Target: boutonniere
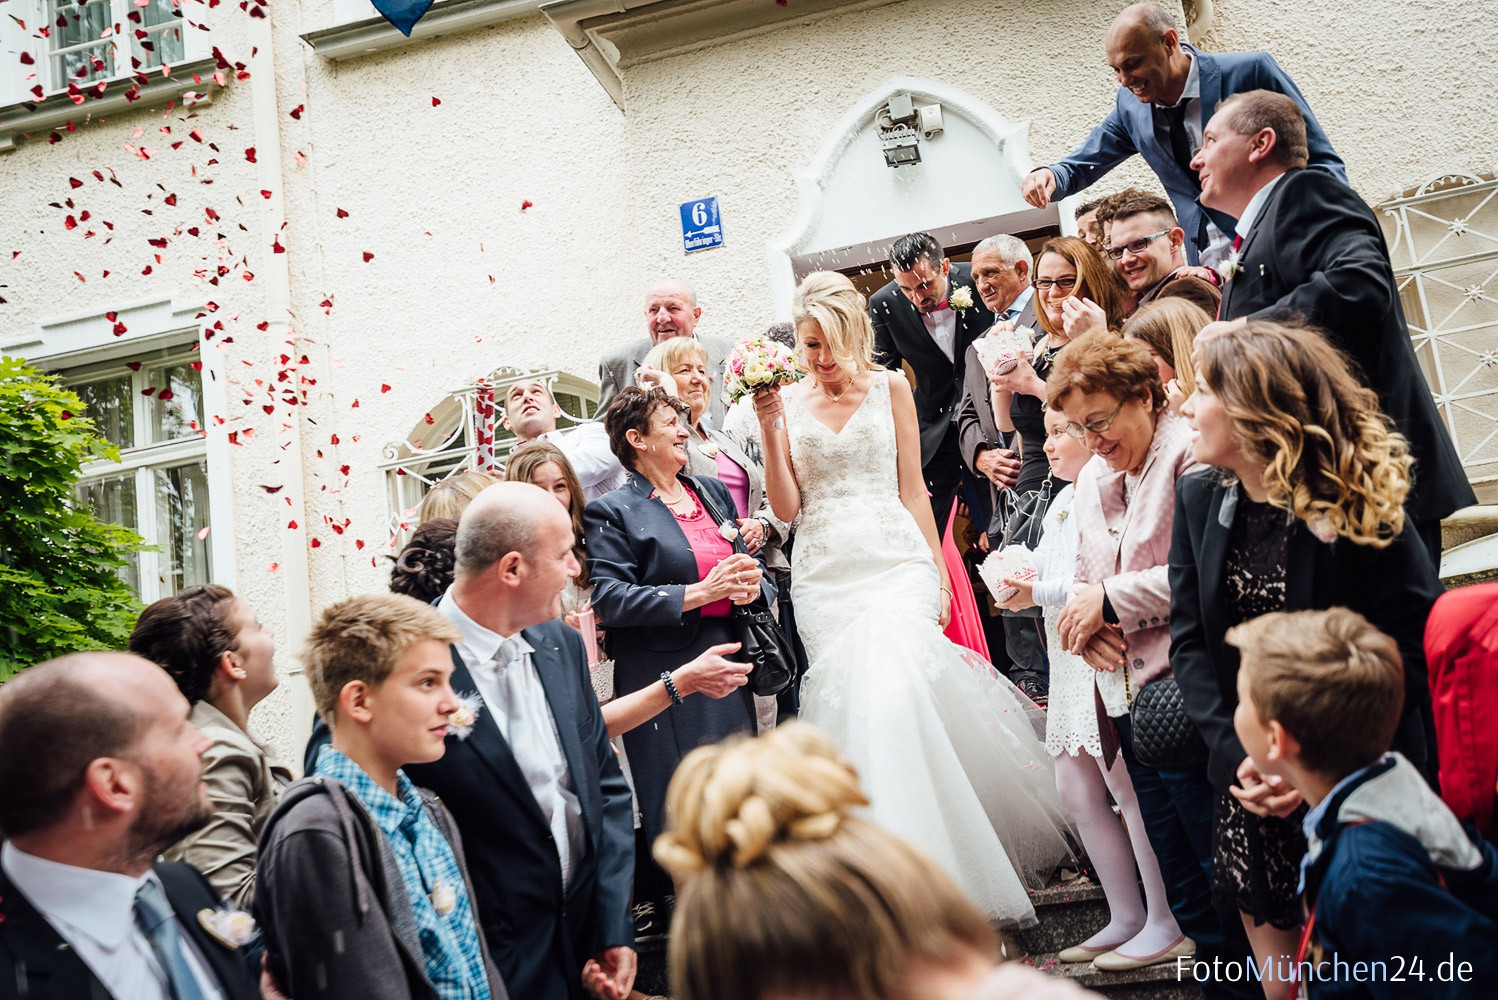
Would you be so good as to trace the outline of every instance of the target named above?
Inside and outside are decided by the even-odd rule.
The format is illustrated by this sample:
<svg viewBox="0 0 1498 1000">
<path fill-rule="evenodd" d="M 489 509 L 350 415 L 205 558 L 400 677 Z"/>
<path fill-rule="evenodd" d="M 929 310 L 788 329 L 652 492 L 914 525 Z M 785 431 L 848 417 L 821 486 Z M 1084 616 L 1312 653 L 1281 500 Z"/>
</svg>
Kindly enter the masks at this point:
<svg viewBox="0 0 1498 1000">
<path fill-rule="evenodd" d="M 697 444 L 698 451 L 709 458 L 715 458 L 720 449 L 716 444 L 710 441 L 703 441 Z"/>
<path fill-rule="evenodd" d="M 955 286 L 949 296 L 949 303 L 952 308 L 958 310 L 965 310 L 975 306 L 971 288 L 967 286 Z"/>
<path fill-rule="evenodd" d="M 739 536 L 740 532 L 731 522 L 726 522 L 719 526 L 719 534 L 727 541 L 732 542 Z"/>
<path fill-rule="evenodd" d="M 429 896 L 429 900 L 439 916 L 446 916 L 452 913 L 456 907 L 457 901 L 457 894 L 453 887 L 439 878 Z"/>
<path fill-rule="evenodd" d="M 1057 524 L 1063 523 L 1067 518 L 1069 514 L 1069 510 L 1064 509 L 1057 512 L 1056 519 Z"/>
<path fill-rule="evenodd" d="M 472 732 L 484 703 L 480 694 L 476 692 L 472 692 L 458 696 L 459 706 L 448 717 L 447 735 L 455 736 L 461 741 L 466 739 Z"/>
<path fill-rule="evenodd" d="M 203 908 L 198 913 L 199 924 L 217 941 L 229 949 L 236 949 L 247 946 L 255 940 L 258 935 L 258 929 L 255 921 L 251 915 L 244 911 L 225 906 L 217 909 Z"/>
<path fill-rule="evenodd" d="M 1240 251 L 1235 250 L 1230 253 L 1227 259 L 1223 264 L 1220 272 L 1226 281 L 1232 280 L 1235 276 L 1241 272 L 1242 268 L 1240 261 Z"/>
</svg>

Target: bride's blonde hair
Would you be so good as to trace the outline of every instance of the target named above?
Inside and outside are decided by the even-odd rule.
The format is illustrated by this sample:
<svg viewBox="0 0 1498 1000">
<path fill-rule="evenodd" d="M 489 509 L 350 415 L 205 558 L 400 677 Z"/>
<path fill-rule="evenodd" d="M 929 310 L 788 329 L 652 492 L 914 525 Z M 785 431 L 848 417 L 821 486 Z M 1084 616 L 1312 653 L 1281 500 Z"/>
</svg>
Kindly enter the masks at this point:
<svg viewBox="0 0 1498 1000">
<path fill-rule="evenodd" d="M 833 358 L 851 377 L 883 368 L 874 361 L 873 350 L 874 337 L 866 299 L 845 275 L 823 271 L 810 273 L 795 290 L 792 307 L 792 319 L 799 335 L 802 325 L 809 321 L 815 321 Z M 804 358 L 799 348 L 796 353 L 798 364 L 806 370 Z"/>
<path fill-rule="evenodd" d="M 677 879 L 678 897 L 670 935 L 670 976 L 676 1000 L 757 1000 L 768 995 L 846 995 L 879 1000 L 899 997 L 902 977 L 916 965 L 947 966 L 967 952 L 999 960 L 997 932 L 941 869 L 905 842 L 853 812 L 867 803 L 854 768 L 819 730 L 803 722 L 789 722 L 755 739 L 700 748 L 683 759 L 670 782 L 666 805 L 669 829 L 655 843 L 654 856 Z"/>
</svg>

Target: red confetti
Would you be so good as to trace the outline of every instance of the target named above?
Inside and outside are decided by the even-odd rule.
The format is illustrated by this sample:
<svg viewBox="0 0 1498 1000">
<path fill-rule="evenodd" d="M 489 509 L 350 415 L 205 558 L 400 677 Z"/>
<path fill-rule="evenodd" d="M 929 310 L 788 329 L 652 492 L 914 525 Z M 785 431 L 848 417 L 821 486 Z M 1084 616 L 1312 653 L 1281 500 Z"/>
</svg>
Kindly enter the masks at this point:
<svg viewBox="0 0 1498 1000">
<path fill-rule="evenodd" d="M 152 386 L 141 390 L 140 393 L 143 396 L 150 397 L 155 393 L 156 387 Z"/>
<path fill-rule="evenodd" d="M 247 161 L 251 163 L 257 163 L 256 154 L 256 147 L 250 147 L 245 149 L 244 154 Z"/>
<path fill-rule="evenodd" d="M 433 107 L 439 106 L 442 102 L 438 97 L 434 96 L 431 99 Z"/>
<path fill-rule="evenodd" d="M 388 384 L 383 384 L 382 382 L 380 390 L 382 394 L 390 392 L 392 387 Z"/>
<path fill-rule="evenodd" d="M 533 207 L 533 202 L 527 199 L 522 201 L 521 210 L 524 211 L 532 207 Z"/>
<path fill-rule="evenodd" d="M 275 254 L 284 254 L 286 251 L 284 247 L 279 242 L 279 238 L 277 235 L 274 239 L 272 249 Z"/>
<path fill-rule="evenodd" d="M 365 263 L 369 262 L 373 259 L 375 255 L 371 252 L 366 251 L 361 254 Z"/>
<path fill-rule="evenodd" d="M 274 411 L 274 406 L 271 404 L 267 404 L 262 406 L 262 410 L 268 415 L 272 414 Z"/>
<path fill-rule="evenodd" d="M 197 538 L 201 541 L 206 539 L 211 529 L 211 526 L 204 526 L 197 534 Z"/>
<path fill-rule="evenodd" d="M 171 389 L 167 388 L 162 389 L 157 398 L 164 401 L 172 399 L 174 395 Z"/>
<path fill-rule="evenodd" d="M 64 225 L 66 230 L 70 231 L 76 228 L 78 224 L 76 218 L 71 215 L 67 215 L 64 221 Z"/>
<path fill-rule="evenodd" d="M 357 398 L 352 402 L 351 408 L 359 408 L 360 404 Z"/>
<path fill-rule="evenodd" d="M 129 362 L 126 362 L 126 367 L 133 371 L 139 371 L 142 366 L 142 362 L 136 361 Z"/>
<path fill-rule="evenodd" d="M 163 203 L 169 206 L 175 206 L 177 203 L 177 196 L 173 193 L 168 195 L 163 199 Z"/>
<path fill-rule="evenodd" d="M 64 420 L 72 419 L 73 415 L 70 411 L 62 410 L 60 413 L 60 418 Z"/>
<path fill-rule="evenodd" d="M 319 539 L 313 537 L 310 541 L 310 547 L 315 548 L 320 547 L 322 543 Z"/>
<path fill-rule="evenodd" d="M 77 271 L 74 271 L 75 276 L 81 283 L 86 283 L 86 279 L 83 274 Z"/>
<path fill-rule="evenodd" d="M 189 132 L 189 136 L 195 141 L 200 143 L 204 141 L 204 137 L 200 129 L 195 129 Z"/>
<path fill-rule="evenodd" d="M 336 217 L 341 219 L 349 217 L 349 213 L 345 209 L 338 208 L 336 211 Z"/>
<path fill-rule="evenodd" d="M 20 53 L 19 60 L 23 65 L 34 65 L 34 60 L 30 52 L 24 50 Z M 24 23 L 22 26 L 24 31 Z"/>
<path fill-rule="evenodd" d="M 298 525 L 295 520 L 291 520 L 288 524 L 288 530 L 298 530 Z"/>
<path fill-rule="evenodd" d="M 71 187 L 75 189 L 83 186 L 84 182 L 76 178 L 71 178 L 70 176 L 69 180 Z"/>
<path fill-rule="evenodd" d="M 299 104 L 298 106 L 290 111 L 289 116 L 296 121 L 300 119 L 304 110 L 304 104 Z"/>
<path fill-rule="evenodd" d="M 261 485 L 261 489 L 265 491 L 266 493 L 274 495 L 284 489 L 284 485 L 268 486 L 270 485 Z"/>
<path fill-rule="evenodd" d="M 340 443 L 338 435 L 332 434 L 330 441 L 331 445 L 336 446 Z"/>
<path fill-rule="evenodd" d="M 270 199 L 273 195 L 273 191 L 265 189 L 261 189 L 260 193 L 264 199 Z"/>
<path fill-rule="evenodd" d="M 424 418 L 427 425 L 433 425 L 435 421 L 431 414 L 427 413 Z"/>
<path fill-rule="evenodd" d="M 364 540 L 360 539 L 356 539 L 355 544 L 357 549 L 362 550 L 365 546 Z"/>
<path fill-rule="evenodd" d="M 124 335 L 127 331 L 126 325 L 122 322 L 117 322 L 113 325 L 112 332 L 115 337 Z"/>
<path fill-rule="evenodd" d="M 200 361 L 191 361 L 190 366 L 196 371 L 201 371 L 204 364 Z"/>
</svg>

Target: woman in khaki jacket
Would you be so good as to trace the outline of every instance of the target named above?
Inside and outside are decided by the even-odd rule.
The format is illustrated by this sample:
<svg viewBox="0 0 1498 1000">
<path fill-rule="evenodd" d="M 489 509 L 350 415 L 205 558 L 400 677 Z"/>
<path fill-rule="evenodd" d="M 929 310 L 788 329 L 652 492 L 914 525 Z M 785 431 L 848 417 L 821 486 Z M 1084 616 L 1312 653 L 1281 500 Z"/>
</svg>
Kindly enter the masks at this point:
<svg viewBox="0 0 1498 1000">
<path fill-rule="evenodd" d="M 214 741 L 203 755 L 204 773 L 214 811 L 211 821 L 166 852 L 167 859 L 185 861 L 196 866 L 231 904 L 247 911 L 252 901 L 258 838 L 267 819 L 293 775 L 248 730 L 250 710 L 276 688 L 273 634 L 259 623 L 249 605 L 226 588 L 211 584 L 188 587 L 149 606 L 141 615 L 129 641 L 130 650 L 163 666 L 192 705 L 189 721 Z"/>
</svg>

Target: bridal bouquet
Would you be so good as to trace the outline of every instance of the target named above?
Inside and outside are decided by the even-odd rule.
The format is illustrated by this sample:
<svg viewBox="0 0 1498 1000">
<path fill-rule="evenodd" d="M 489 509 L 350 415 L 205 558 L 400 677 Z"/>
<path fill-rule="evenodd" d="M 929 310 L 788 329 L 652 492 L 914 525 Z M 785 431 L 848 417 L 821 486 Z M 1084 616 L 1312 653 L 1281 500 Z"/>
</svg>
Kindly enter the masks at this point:
<svg viewBox="0 0 1498 1000">
<path fill-rule="evenodd" d="M 736 402 L 759 391 L 778 388 L 799 381 L 804 375 L 797 367 L 792 352 L 781 344 L 761 336 L 755 336 L 743 340 L 734 347 L 725 362 L 724 387 L 731 401 Z"/>
<path fill-rule="evenodd" d="M 996 602 L 1001 603 L 1015 596 L 1019 590 L 1004 582 L 1005 578 L 1023 581 L 1033 581 L 1037 576 L 1030 550 L 1022 545 L 1011 545 L 1002 549 L 991 552 L 979 567 L 980 576 Z"/>
<path fill-rule="evenodd" d="M 1000 330 L 975 340 L 975 348 L 986 375 L 991 380 L 1013 372 L 1021 359 L 1033 361 L 1034 353 L 1032 342 L 1033 331 L 1027 327 L 1019 327 L 1012 330 Z"/>
</svg>

